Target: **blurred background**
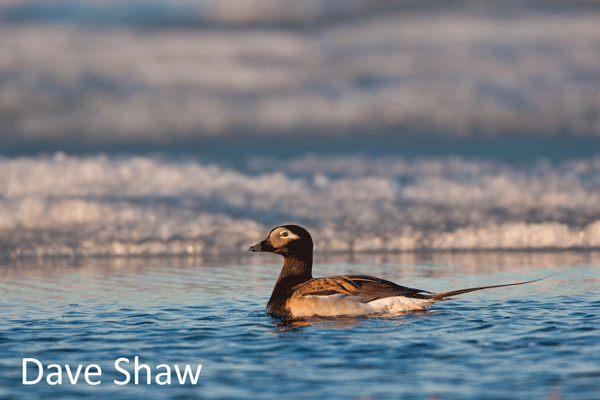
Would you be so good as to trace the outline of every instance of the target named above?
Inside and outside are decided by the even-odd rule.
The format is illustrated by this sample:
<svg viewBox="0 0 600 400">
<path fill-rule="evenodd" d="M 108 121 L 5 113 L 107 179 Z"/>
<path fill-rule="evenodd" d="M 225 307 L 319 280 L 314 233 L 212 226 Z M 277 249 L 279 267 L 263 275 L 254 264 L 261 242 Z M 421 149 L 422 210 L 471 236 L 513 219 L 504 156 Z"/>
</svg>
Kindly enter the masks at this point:
<svg viewBox="0 0 600 400">
<path fill-rule="evenodd" d="M 600 248 L 600 2 L 592 0 L 414 1 L 369 0 L 87 1 L 34 2 L 14 0 L 0 2 L 0 242 L 5 260 L 23 256 L 68 255 L 190 254 L 243 251 L 275 225 L 295 221 L 311 228 L 321 251 L 396 251 L 422 249 Z"/>
</svg>

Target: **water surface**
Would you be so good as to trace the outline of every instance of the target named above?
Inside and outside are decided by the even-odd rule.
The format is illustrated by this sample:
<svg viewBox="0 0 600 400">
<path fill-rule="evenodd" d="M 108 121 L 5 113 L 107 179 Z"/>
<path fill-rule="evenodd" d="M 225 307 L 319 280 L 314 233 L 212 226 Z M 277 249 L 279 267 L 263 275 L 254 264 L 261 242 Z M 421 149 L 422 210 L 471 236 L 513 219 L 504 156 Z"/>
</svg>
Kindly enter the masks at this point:
<svg viewBox="0 0 600 400">
<path fill-rule="evenodd" d="M 281 265 L 275 255 L 253 255 L 216 259 L 171 257 L 135 258 L 16 260 L 1 267 L 0 369 L 1 373 L 0 397 L 4 399 L 37 398 L 138 398 L 277 399 L 284 398 L 319 399 L 351 399 L 361 395 L 381 399 L 425 399 L 433 395 L 443 399 L 546 399 L 555 392 L 568 399 L 591 399 L 600 397 L 600 327 L 599 310 L 600 254 L 596 252 L 485 253 L 371 254 L 316 256 L 315 276 L 365 272 L 424 290 L 439 291 L 537 278 L 560 271 L 559 275 L 531 285 L 468 294 L 434 306 L 430 312 L 383 318 L 322 319 L 300 324 L 283 323 L 264 314 L 264 308 Z M 22 385 L 22 358 L 35 358 L 45 366 L 53 363 L 71 366 L 97 364 L 103 369 L 99 386 L 86 385 L 82 374 L 77 385 L 71 385 L 65 371 L 62 385 L 48 385 L 45 377 L 36 385 Z M 157 385 L 158 364 L 203 366 L 196 385 L 180 385 L 173 370 L 171 385 Z M 133 382 L 134 356 L 151 368 L 152 384 L 147 386 L 143 373 L 137 386 Z M 120 386 L 112 381 L 125 379 L 113 364 L 121 356 L 130 359 L 131 383 Z M 37 368 L 30 368 L 28 374 L 35 378 Z"/>
</svg>

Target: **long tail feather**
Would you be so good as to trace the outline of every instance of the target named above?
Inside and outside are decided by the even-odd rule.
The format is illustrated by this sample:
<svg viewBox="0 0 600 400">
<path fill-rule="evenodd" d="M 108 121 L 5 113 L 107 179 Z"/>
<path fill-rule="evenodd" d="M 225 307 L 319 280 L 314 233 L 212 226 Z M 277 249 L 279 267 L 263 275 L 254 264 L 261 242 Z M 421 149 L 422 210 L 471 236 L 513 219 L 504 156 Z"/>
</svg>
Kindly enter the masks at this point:
<svg viewBox="0 0 600 400">
<path fill-rule="evenodd" d="M 496 288 L 514 286 L 526 284 L 535 282 L 543 280 L 553 276 L 559 273 L 558 271 L 557 273 L 541 278 L 533 280 L 514 283 L 487 286 L 477 287 L 451 291 L 442 293 L 427 295 L 426 298 L 434 300 L 445 300 L 449 297 L 475 291 Z"/>
</svg>

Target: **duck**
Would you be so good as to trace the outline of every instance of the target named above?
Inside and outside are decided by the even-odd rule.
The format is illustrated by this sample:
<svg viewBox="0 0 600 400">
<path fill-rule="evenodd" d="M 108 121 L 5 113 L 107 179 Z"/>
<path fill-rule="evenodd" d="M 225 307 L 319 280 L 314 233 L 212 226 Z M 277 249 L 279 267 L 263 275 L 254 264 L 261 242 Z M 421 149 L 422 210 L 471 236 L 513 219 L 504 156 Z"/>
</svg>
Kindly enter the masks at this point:
<svg viewBox="0 0 600 400">
<path fill-rule="evenodd" d="M 390 281 L 367 275 L 347 275 L 317 278 L 312 277 L 313 255 L 313 241 L 309 232 L 304 228 L 297 225 L 282 225 L 271 230 L 266 239 L 250 247 L 250 252 L 269 252 L 283 256 L 284 263 L 266 307 L 266 313 L 273 317 L 289 319 L 300 319 L 314 317 L 347 317 L 377 315 L 392 315 L 412 312 L 427 311 L 433 303 L 448 300 L 454 296 L 480 290 L 520 285 L 535 282 L 545 278 L 514 283 L 475 287 L 438 293 L 402 286 Z"/>
</svg>

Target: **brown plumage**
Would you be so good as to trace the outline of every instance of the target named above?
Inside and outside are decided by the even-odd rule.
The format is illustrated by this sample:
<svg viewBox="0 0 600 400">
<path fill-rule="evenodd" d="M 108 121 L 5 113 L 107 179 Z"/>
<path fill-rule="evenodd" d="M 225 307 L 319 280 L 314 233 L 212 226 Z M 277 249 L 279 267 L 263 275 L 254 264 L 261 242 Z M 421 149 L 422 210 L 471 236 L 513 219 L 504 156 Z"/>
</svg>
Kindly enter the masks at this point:
<svg viewBox="0 0 600 400">
<path fill-rule="evenodd" d="M 429 293 L 424 291 L 401 286 L 389 281 L 365 275 L 346 275 L 323 278 L 315 278 L 294 287 L 294 294 L 298 296 L 301 295 L 329 295 L 339 293 L 355 296 L 360 296 L 365 303 L 375 300 L 393 296 L 402 296 L 423 299 L 428 299 L 430 295 L 422 293 Z"/>
<path fill-rule="evenodd" d="M 349 275 L 321 278 L 312 278 L 313 244 L 311 236 L 304 228 L 294 225 L 285 225 L 273 229 L 265 240 L 253 246 L 248 250 L 256 252 L 270 252 L 284 256 L 284 264 L 267 305 L 266 312 L 273 316 L 298 318 L 312 316 L 361 315 L 383 313 L 391 311 L 396 312 L 427 309 L 434 302 L 446 300 L 452 296 L 480 290 L 520 285 L 535 282 L 545 278 L 522 282 L 469 288 L 436 294 L 422 290 L 405 287 L 383 279 L 364 275 Z"/>
</svg>

